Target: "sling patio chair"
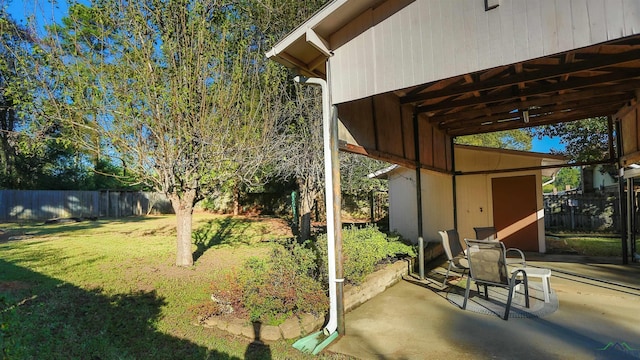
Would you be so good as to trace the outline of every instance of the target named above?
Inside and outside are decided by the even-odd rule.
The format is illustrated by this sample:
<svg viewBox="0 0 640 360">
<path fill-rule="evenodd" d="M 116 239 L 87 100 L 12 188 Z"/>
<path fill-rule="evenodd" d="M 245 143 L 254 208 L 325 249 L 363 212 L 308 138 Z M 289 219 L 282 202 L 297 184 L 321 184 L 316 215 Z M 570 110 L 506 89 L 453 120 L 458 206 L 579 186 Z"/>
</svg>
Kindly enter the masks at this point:
<svg viewBox="0 0 640 360">
<path fill-rule="evenodd" d="M 451 229 L 452 230 L 438 231 L 442 239 L 442 245 L 445 251 L 448 261 L 448 268 L 442 284 L 443 288 L 446 285 L 450 271 L 453 270 L 457 272 L 461 272 L 461 278 L 470 269 L 461 243 L 460 242 L 457 230 Z"/>
<path fill-rule="evenodd" d="M 465 295 L 462 309 L 466 309 L 467 302 L 469 297 L 470 291 L 471 279 L 475 282 L 478 287 L 481 283 L 484 287 L 484 297 L 488 300 L 487 286 L 492 286 L 508 288 L 507 302 L 503 319 L 508 320 L 511 305 L 516 285 L 523 283 L 524 287 L 525 305 L 529 309 L 529 295 L 527 273 L 522 269 L 517 269 L 510 274 L 507 268 L 506 249 L 503 243 L 499 241 L 485 241 L 473 239 L 464 239 L 467 246 L 467 256 L 470 271 L 466 286 Z"/>
<path fill-rule="evenodd" d="M 506 248 L 506 259 L 508 265 L 513 265 L 519 267 L 526 267 L 526 261 L 524 253 L 520 249 L 514 248 Z M 498 241 L 497 231 L 495 227 L 491 226 L 487 227 L 474 227 L 475 234 L 477 240 L 492 241 Z M 515 254 L 515 256 L 508 256 L 511 254 Z"/>
</svg>

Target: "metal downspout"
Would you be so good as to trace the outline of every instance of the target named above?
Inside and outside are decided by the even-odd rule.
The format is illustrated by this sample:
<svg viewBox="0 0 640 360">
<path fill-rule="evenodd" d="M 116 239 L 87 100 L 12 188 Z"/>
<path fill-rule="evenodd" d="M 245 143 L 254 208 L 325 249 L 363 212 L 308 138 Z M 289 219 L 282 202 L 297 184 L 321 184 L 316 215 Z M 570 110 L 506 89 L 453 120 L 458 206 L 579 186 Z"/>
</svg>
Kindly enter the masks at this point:
<svg viewBox="0 0 640 360">
<path fill-rule="evenodd" d="M 454 144 L 455 137 L 452 137 L 450 141 L 451 151 L 451 157 L 452 175 L 453 173 L 452 180 L 452 186 L 453 208 L 453 213 L 454 229 L 458 229 L 457 212 L 457 190 L 456 181 L 455 158 L 455 142 Z"/>
<path fill-rule="evenodd" d="M 304 84 L 321 85 L 322 93 L 323 123 L 323 141 L 325 172 L 325 182 L 327 222 L 327 246 L 330 307 L 329 312 L 329 320 L 324 330 L 325 335 L 333 334 L 337 329 L 339 334 L 344 334 L 343 274 L 342 267 L 342 244 L 340 212 L 341 208 L 340 183 L 340 174 L 338 152 L 338 138 L 337 115 L 331 105 L 330 94 L 326 81 L 319 78 L 308 78 L 301 76 L 295 76 L 294 81 Z"/>
<path fill-rule="evenodd" d="M 331 129 L 330 143 L 331 147 L 331 161 L 333 182 L 334 226 L 335 250 L 335 270 L 336 304 L 336 312 L 337 330 L 340 335 L 345 335 L 345 320 L 344 297 L 344 282 L 343 259 L 342 229 L 341 214 L 341 192 L 340 173 L 339 152 L 338 141 L 339 143 L 337 107 L 332 106 Z"/>
</svg>

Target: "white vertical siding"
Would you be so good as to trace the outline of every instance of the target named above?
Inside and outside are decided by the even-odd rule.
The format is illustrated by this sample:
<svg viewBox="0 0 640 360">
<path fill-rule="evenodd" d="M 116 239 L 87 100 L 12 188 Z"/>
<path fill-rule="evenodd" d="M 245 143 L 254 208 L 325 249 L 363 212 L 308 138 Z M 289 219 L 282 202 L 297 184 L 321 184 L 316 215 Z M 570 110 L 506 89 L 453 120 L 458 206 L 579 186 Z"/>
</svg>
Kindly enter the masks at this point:
<svg viewBox="0 0 640 360">
<path fill-rule="evenodd" d="M 496 9 L 485 11 L 483 0 L 417 0 L 400 9 L 392 9 L 399 3 L 390 1 L 368 11 L 330 37 L 334 55 L 331 59 L 331 79 L 334 102 L 339 103 L 462 74 L 540 57 L 640 33 L 640 0 L 502 0 Z"/>
<path fill-rule="evenodd" d="M 617 9 L 623 8 L 623 0 L 606 0 L 605 3 L 604 10 L 606 29 L 606 33 L 607 39 L 613 39 L 618 38 L 623 36 L 624 32 L 624 27 L 619 27 L 618 24 L 624 24 L 624 13 Z"/>
<path fill-rule="evenodd" d="M 445 230 L 453 228 L 454 222 L 454 218 L 453 213 L 454 209 L 453 202 L 453 184 L 451 175 L 424 170 L 421 171 L 422 189 L 423 234 L 424 241 L 439 241 L 440 237 L 438 233 L 439 230 Z"/>
<path fill-rule="evenodd" d="M 418 231 L 417 226 L 417 209 L 416 190 L 415 171 L 407 169 L 401 169 L 391 175 L 389 181 L 389 224 L 390 230 L 398 233 L 404 238 L 417 244 Z"/>
<path fill-rule="evenodd" d="M 623 5 L 621 11 L 624 17 L 624 30 L 622 36 L 640 33 L 640 2 L 636 0 L 623 0 Z"/>
</svg>

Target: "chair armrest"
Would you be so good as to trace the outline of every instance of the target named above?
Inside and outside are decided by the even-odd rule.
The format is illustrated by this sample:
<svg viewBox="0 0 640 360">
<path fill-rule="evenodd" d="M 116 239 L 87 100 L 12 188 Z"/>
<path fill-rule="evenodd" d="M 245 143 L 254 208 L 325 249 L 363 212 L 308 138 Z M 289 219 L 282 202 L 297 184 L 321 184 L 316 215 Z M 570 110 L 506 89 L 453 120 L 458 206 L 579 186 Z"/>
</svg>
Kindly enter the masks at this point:
<svg viewBox="0 0 640 360">
<path fill-rule="evenodd" d="M 507 262 L 509 264 L 515 264 L 517 263 L 522 264 L 523 267 L 526 267 L 526 262 L 524 253 L 519 249 L 515 248 L 508 248 L 505 255 L 509 255 L 509 252 L 513 252 L 517 253 L 520 258 L 519 260 L 514 258 L 509 258 L 513 260 L 510 262 L 508 257 Z"/>
</svg>

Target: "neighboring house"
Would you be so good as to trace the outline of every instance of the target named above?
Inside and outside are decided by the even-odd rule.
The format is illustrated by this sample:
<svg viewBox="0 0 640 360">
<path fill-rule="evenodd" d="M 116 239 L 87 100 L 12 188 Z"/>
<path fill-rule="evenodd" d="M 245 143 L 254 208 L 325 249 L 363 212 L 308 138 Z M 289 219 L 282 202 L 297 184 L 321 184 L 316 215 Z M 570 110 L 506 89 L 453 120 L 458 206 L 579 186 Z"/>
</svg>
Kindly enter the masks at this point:
<svg viewBox="0 0 640 360">
<path fill-rule="evenodd" d="M 583 166 L 581 169 L 581 188 L 583 193 L 606 192 L 606 193 L 617 192 L 619 191 L 617 177 L 615 177 L 607 167 L 603 165 L 596 165 L 594 166 Z"/>
<path fill-rule="evenodd" d="M 542 175 L 550 176 L 559 169 L 541 168 L 546 166 L 562 164 L 566 162 L 562 157 L 547 154 L 461 145 L 455 145 L 455 180 L 451 182 L 451 177 L 438 172 L 425 170 L 421 172 L 422 189 L 423 237 L 428 242 L 439 242 L 438 230 L 453 228 L 455 223 L 461 238 L 475 238 L 474 227 L 483 227 L 494 226 L 498 231 L 498 237 L 508 245 L 530 251 L 545 252 L 543 199 L 542 194 Z M 389 179 L 389 212 L 390 230 L 396 231 L 406 238 L 416 242 L 418 237 L 418 214 L 415 170 L 395 165 L 375 174 L 375 176 Z"/>
</svg>

